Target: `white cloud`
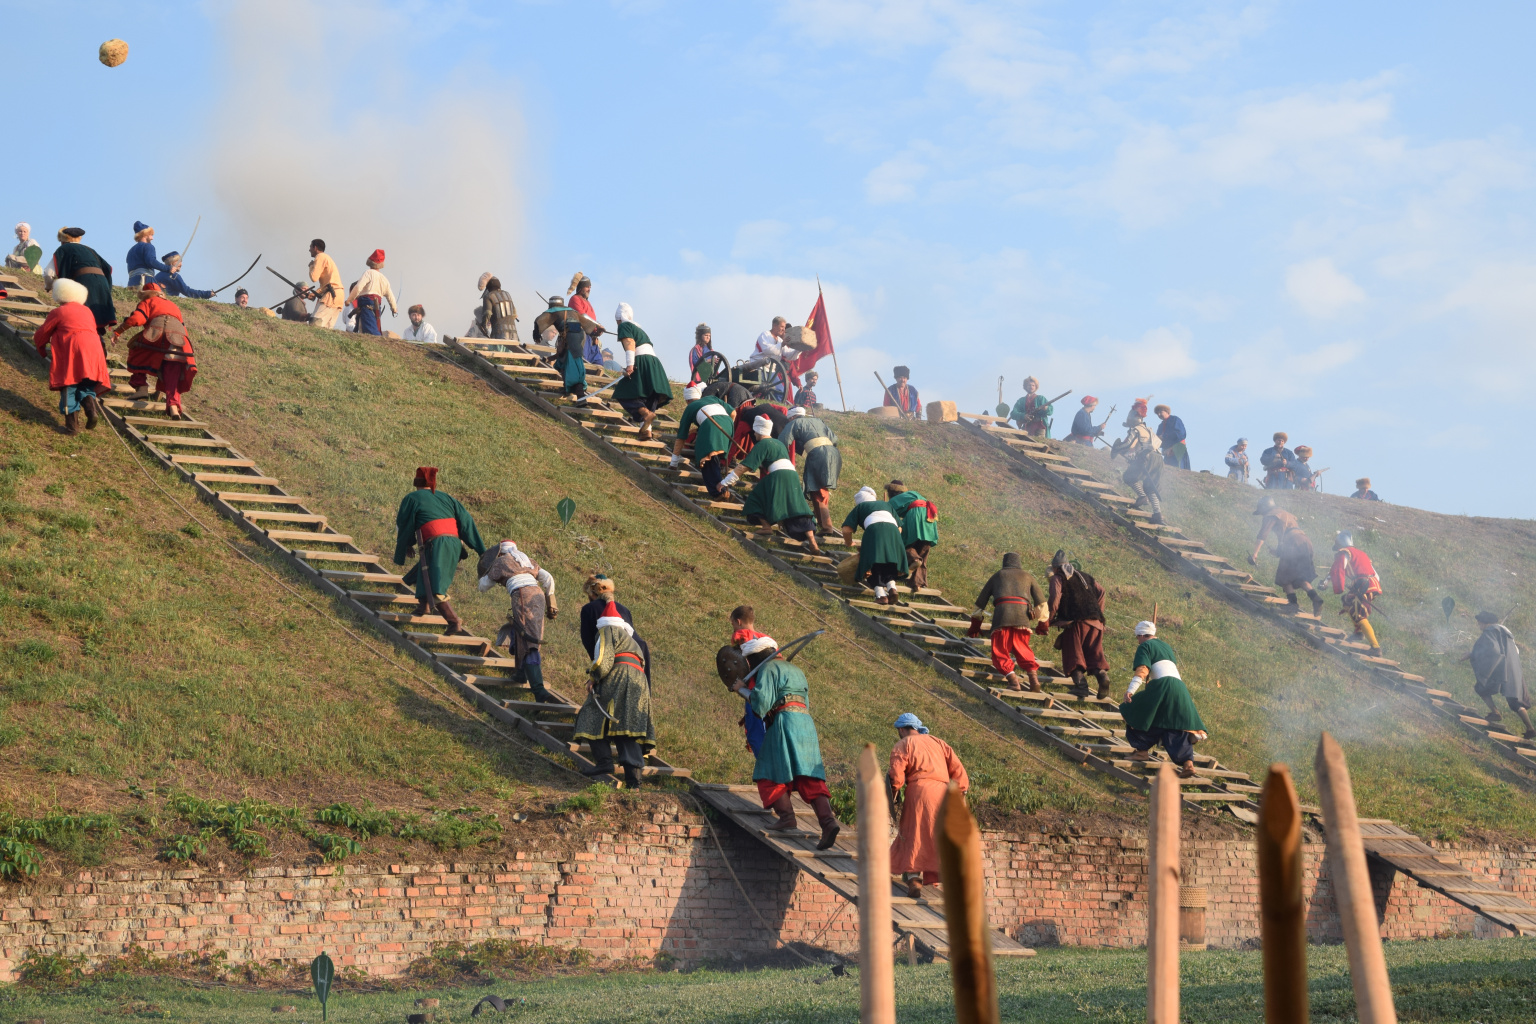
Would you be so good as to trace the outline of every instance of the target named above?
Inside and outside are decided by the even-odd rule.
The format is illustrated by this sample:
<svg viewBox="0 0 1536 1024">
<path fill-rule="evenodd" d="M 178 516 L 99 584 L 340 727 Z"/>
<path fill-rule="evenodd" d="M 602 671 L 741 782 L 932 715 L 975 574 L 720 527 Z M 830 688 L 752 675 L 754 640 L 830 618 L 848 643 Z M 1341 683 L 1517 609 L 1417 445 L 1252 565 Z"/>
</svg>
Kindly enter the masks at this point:
<svg viewBox="0 0 1536 1024">
<path fill-rule="evenodd" d="M 916 197 L 916 186 L 927 174 L 929 168 L 910 153 L 903 153 L 886 161 L 873 169 L 865 179 L 866 194 L 870 201 L 878 204 L 910 201 Z"/>
<path fill-rule="evenodd" d="M 782 221 L 770 219 L 745 222 L 738 228 L 730 255 L 736 259 L 748 259 L 756 257 L 771 257 L 779 251 L 790 232 L 790 226 Z"/>
<path fill-rule="evenodd" d="M 1286 269 L 1286 294 L 1309 316 L 1319 319 L 1332 319 L 1345 309 L 1366 299 L 1366 294 L 1349 276 L 1337 269 L 1331 258 L 1321 257 L 1293 264 Z"/>
<path fill-rule="evenodd" d="M 1159 296 L 1159 302 L 1172 309 L 1190 312 L 1204 321 L 1211 322 L 1226 320 L 1238 306 L 1238 301 L 1235 297 L 1214 292 L 1172 289 L 1166 291 Z"/>
</svg>

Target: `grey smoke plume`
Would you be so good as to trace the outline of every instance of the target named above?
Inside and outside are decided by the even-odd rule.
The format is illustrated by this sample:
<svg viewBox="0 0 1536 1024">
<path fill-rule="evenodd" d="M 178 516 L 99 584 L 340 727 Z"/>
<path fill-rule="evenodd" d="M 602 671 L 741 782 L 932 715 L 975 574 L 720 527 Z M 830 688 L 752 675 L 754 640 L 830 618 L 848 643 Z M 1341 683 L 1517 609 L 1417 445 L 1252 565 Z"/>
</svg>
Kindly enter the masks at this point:
<svg viewBox="0 0 1536 1024">
<path fill-rule="evenodd" d="M 365 257 L 377 247 L 387 251 L 385 270 L 403 303 L 398 321 L 385 317 L 385 329 L 406 327 L 405 306 L 420 301 L 441 333 L 463 333 L 477 298 L 475 279 L 488 269 L 510 282 L 519 279 L 523 205 L 515 171 L 524 133 L 514 90 L 490 73 L 457 70 L 447 81 L 422 81 L 415 58 L 423 39 L 441 27 L 427 10 L 305 0 L 246 0 L 223 9 L 224 100 L 207 159 L 225 244 L 237 244 L 288 276 L 304 272 L 310 238 L 323 237 L 347 284 L 363 273 Z M 280 294 L 283 285 L 259 269 L 247 283 L 255 295 Z"/>
</svg>

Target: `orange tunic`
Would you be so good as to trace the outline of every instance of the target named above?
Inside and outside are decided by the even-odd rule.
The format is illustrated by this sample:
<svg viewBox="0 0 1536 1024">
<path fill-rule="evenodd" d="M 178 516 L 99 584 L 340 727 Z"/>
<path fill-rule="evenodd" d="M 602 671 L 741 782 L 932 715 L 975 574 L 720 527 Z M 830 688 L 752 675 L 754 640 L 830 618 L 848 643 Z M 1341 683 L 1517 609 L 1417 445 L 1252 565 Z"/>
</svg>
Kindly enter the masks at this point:
<svg viewBox="0 0 1536 1024">
<path fill-rule="evenodd" d="M 888 779 L 894 791 L 906 787 L 898 835 L 890 850 L 890 870 L 895 873 L 939 872 L 939 857 L 935 837 L 938 815 L 950 781 L 954 779 L 963 793 L 969 789 L 967 771 L 953 750 L 947 743 L 929 734 L 917 733 L 900 739 L 892 750 Z"/>
</svg>

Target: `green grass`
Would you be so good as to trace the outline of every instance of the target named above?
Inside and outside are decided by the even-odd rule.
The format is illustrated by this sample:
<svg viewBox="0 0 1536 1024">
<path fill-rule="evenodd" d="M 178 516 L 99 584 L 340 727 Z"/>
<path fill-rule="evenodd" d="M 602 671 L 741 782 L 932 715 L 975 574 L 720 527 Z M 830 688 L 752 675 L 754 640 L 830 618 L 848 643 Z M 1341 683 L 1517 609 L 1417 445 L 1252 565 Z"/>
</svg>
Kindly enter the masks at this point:
<svg viewBox="0 0 1536 1024">
<path fill-rule="evenodd" d="M 788 970 L 661 972 L 643 970 L 471 987 L 353 994 L 339 981 L 329 1000 L 329 1019 L 340 1024 L 403 1020 L 419 997 L 440 998 L 439 1020 L 468 1021 L 470 1008 L 488 992 L 514 1000 L 513 1019 L 526 1022 L 626 1022 L 630 1024 L 775 1024 L 845 1024 L 858 1019 L 858 970 L 836 979 L 826 967 Z M 1452 1024 L 1522 1024 L 1536 1016 L 1536 952 L 1528 941 L 1505 939 L 1391 943 L 1385 948 L 1400 1020 Z M 88 983 L 67 991 L 45 994 L 16 986 L 2 993 L 0 1003 L 10 1018 L 44 1017 L 52 1024 L 73 1024 L 117 1017 L 211 1024 L 273 1020 L 276 1005 L 298 1007 L 281 1020 L 319 1021 L 319 1006 L 310 993 L 249 991 L 134 978 Z M 1026 961 L 1002 961 L 996 966 L 1002 1019 L 1040 1023 L 1145 1021 L 1145 952 L 1055 948 Z M 1263 1020 L 1261 953 L 1212 951 L 1184 955 L 1181 965 L 1181 1019 L 1192 1024 L 1255 1024 Z M 945 964 L 910 966 L 900 963 L 895 970 L 898 1020 L 906 1022 L 954 1020 L 949 972 Z M 1312 947 L 1308 950 L 1312 1021 L 1355 1020 L 1344 946 Z"/>
</svg>

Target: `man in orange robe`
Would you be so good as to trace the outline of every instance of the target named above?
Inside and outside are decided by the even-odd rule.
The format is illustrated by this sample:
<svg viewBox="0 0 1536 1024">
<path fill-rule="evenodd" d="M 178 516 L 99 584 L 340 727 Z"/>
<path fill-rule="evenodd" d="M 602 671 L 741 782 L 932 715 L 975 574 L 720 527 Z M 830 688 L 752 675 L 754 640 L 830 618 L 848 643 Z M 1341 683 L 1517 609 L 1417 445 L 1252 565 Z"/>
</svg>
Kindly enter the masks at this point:
<svg viewBox="0 0 1536 1024">
<path fill-rule="evenodd" d="M 939 880 L 939 857 L 935 834 L 940 809 L 951 781 L 956 781 L 962 794 L 970 788 L 967 771 L 947 742 L 932 736 L 915 714 L 903 713 L 894 721 L 899 739 L 892 751 L 887 782 L 892 796 L 906 788 L 899 820 L 899 834 L 890 851 L 890 871 L 903 876 L 910 898 L 920 898 L 923 884 L 936 884 Z"/>
</svg>

